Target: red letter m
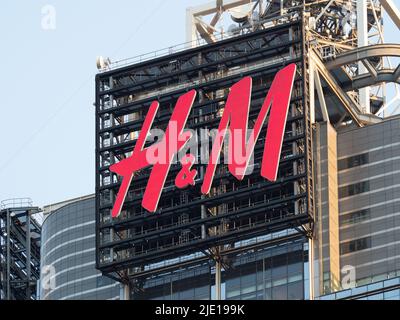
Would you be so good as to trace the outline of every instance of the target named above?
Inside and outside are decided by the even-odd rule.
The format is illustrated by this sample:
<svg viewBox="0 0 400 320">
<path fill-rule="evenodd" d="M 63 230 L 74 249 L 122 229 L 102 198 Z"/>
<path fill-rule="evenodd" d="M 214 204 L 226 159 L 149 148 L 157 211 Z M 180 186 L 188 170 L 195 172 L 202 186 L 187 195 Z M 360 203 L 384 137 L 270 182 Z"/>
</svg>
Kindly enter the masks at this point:
<svg viewBox="0 0 400 320">
<path fill-rule="evenodd" d="M 228 128 L 230 125 L 229 148 L 229 153 L 230 157 L 228 166 L 230 173 L 238 179 L 243 180 L 247 168 L 256 143 L 259 137 L 260 133 L 269 111 L 271 109 L 263 157 L 261 172 L 261 176 L 271 181 L 276 181 L 290 101 L 296 70 L 296 64 L 291 64 L 279 72 L 276 76 L 271 86 L 254 126 L 253 132 L 247 141 L 248 122 L 250 107 L 252 84 L 252 78 L 248 76 L 233 86 L 229 95 L 219 127 L 217 137 L 214 143 L 209 164 L 207 168 L 202 187 L 202 194 L 208 194 L 209 193 Z M 244 158 L 242 161 L 243 151 L 245 151 Z"/>
</svg>

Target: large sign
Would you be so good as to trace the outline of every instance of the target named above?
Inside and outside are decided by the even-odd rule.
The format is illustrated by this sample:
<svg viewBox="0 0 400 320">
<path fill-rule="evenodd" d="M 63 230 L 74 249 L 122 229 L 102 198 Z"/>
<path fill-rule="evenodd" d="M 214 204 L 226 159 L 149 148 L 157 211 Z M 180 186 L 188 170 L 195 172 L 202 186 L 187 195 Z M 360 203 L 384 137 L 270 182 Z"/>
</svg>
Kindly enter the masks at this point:
<svg viewBox="0 0 400 320">
<path fill-rule="evenodd" d="M 287 118 L 296 70 L 296 64 L 291 64 L 277 73 L 264 102 L 250 135 L 248 135 L 248 122 L 250 107 L 252 87 L 252 77 L 246 77 L 233 86 L 227 100 L 213 145 L 203 182 L 201 192 L 206 196 L 210 191 L 224 142 L 228 139 L 229 159 L 228 164 L 229 172 L 239 180 L 243 180 L 256 144 L 269 112 L 270 114 L 261 169 L 261 176 L 270 181 L 276 181 Z M 131 156 L 112 166 L 110 170 L 123 178 L 112 212 L 114 218 L 119 216 L 129 188 L 135 173 L 139 171 L 152 166 L 150 177 L 142 201 L 142 206 L 151 213 L 156 211 L 173 159 L 185 146 L 191 138 L 191 133 L 185 129 L 197 92 L 193 90 L 179 98 L 173 112 L 162 140 L 146 148 L 145 144 L 151 129 L 159 107 L 159 102 L 153 102 L 150 107 L 134 149 Z M 192 169 L 196 160 L 193 155 L 189 154 L 180 159 L 182 169 L 176 176 L 175 185 L 181 189 L 194 185 L 198 170 Z"/>
</svg>

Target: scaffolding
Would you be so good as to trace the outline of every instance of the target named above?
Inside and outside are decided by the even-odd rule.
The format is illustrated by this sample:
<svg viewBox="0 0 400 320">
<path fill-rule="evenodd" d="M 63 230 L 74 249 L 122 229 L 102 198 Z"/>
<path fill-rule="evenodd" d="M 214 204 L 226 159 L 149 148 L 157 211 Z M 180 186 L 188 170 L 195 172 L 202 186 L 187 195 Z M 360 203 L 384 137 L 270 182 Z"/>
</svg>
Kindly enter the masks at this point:
<svg viewBox="0 0 400 320">
<path fill-rule="evenodd" d="M 40 219 L 35 218 L 40 212 L 40 208 L 32 206 L 32 201 L 29 199 L 13 199 L 1 201 L 0 216 L 0 273 L 1 277 L 0 286 L 0 300 L 36 300 L 36 294 L 37 282 L 40 277 L 40 238 L 41 230 Z"/>
</svg>

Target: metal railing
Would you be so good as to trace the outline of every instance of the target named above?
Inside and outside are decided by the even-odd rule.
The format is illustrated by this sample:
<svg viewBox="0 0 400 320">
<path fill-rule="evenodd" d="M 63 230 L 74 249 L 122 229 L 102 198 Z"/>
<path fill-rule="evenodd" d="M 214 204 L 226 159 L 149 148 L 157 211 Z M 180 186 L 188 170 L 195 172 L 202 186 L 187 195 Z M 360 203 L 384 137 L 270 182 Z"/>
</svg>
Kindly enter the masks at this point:
<svg viewBox="0 0 400 320">
<path fill-rule="evenodd" d="M 17 198 L 13 199 L 7 199 L 0 202 L 0 208 L 1 210 L 8 209 L 23 208 L 32 207 L 33 205 L 33 203 L 31 199 L 29 198 Z"/>
<path fill-rule="evenodd" d="M 105 68 L 99 71 L 101 72 L 105 72 L 131 65 L 137 64 L 143 62 L 181 52 L 187 50 L 191 48 L 196 48 L 205 45 L 210 44 L 202 38 L 195 39 L 196 40 L 179 44 L 174 46 L 154 51 L 136 56 L 112 62 Z M 296 12 L 292 12 L 278 17 L 268 18 L 256 23 L 260 27 L 262 26 L 266 29 L 279 24 L 284 24 L 291 21 L 295 20 L 299 20 L 301 18 L 296 16 Z M 253 30 L 250 30 L 247 25 L 246 27 L 238 28 L 236 33 L 229 33 L 225 32 L 219 33 L 214 34 L 213 36 L 216 42 L 232 38 L 253 32 Z M 275 24 L 265 26 L 266 24 L 274 22 Z"/>
</svg>

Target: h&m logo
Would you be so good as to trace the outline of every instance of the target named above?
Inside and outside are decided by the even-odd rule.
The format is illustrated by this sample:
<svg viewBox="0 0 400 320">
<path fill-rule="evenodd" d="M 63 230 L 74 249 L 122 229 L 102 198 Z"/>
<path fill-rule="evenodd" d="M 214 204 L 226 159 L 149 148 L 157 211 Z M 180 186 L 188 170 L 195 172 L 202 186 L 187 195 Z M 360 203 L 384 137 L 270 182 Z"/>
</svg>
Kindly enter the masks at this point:
<svg viewBox="0 0 400 320">
<path fill-rule="evenodd" d="M 210 191 L 224 142 L 227 136 L 229 139 L 229 157 L 228 168 L 230 173 L 239 180 L 243 180 L 257 141 L 269 112 L 270 114 L 261 169 L 261 176 L 270 181 L 276 181 L 290 101 L 296 72 L 296 64 L 291 64 L 277 73 L 268 93 L 249 137 L 247 133 L 252 89 L 252 77 L 247 77 L 238 82 L 231 88 L 219 126 L 201 188 L 202 194 L 207 195 Z M 148 167 L 153 166 L 142 201 L 142 206 L 151 213 L 156 211 L 173 159 L 191 138 L 191 134 L 185 128 L 187 121 L 197 94 L 194 89 L 179 98 L 171 117 L 164 136 L 161 141 L 145 149 L 145 144 L 159 107 L 159 102 L 153 102 L 150 107 L 134 149 L 131 156 L 112 166 L 110 170 L 123 178 L 112 212 L 114 218 L 119 216 L 129 188 L 135 173 Z M 198 172 L 192 168 L 196 160 L 194 156 L 190 154 L 181 159 L 182 168 L 176 177 L 175 184 L 178 188 L 182 189 L 194 184 Z"/>
</svg>

